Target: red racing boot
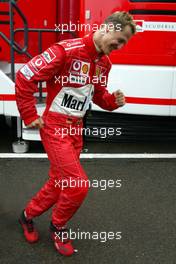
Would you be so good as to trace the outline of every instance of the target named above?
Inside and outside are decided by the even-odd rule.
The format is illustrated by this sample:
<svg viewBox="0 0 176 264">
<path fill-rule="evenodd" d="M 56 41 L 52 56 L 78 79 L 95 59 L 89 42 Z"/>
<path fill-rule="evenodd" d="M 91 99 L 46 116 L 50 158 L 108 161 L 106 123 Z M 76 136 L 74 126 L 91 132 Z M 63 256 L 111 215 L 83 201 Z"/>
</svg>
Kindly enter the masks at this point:
<svg viewBox="0 0 176 264">
<path fill-rule="evenodd" d="M 29 243 L 34 243 L 38 241 L 39 240 L 39 236 L 38 231 L 34 228 L 34 224 L 32 220 L 33 219 L 29 219 L 29 220 L 25 217 L 24 212 L 25 211 L 23 211 L 19 219 L 19 223 L 20 223 L 23 229 L 23 232 L 26 239 Z"/>
<path fill-rule="evenodd" d="M 73 255 L 76 251 L 73 246 L 70 239 L 68 237 L 68 229 L 64 228 L 59 228 L 59 229 L 55 226 L 54 226 L 51 221 L 50 227 L 51 237 L 54 242 L 54 245 L 56 249 L 60 254 L 65 256 L 69 256 Z"/>
</svg>

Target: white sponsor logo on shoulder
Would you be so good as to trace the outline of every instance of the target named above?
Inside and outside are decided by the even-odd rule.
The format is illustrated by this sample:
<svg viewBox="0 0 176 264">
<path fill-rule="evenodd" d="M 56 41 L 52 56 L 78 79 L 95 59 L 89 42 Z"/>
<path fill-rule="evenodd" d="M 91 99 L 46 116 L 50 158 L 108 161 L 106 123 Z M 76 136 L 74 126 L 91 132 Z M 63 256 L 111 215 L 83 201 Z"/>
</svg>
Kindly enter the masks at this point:
<svg viewBox="0 0 176 264">
<path fill-rule="evenodd" d="M 137 25 L 137 32 L 152 31 L 159 31 L 172 32 L 176 32 L 176 22 L 156 22 L 140 20 L 135 20 L 135 21 Z"/>
<path fill-rule="evenodd" d="M 73 41 L 69 43 L 67 43 L 67 47 L 71 47 L 75 45 L 81 45 L 83 43 L 80 41 Z"/>
<path fill-rule="evenodd" d="M 21 68 L 20 72 L 24 75 L 27 80 L 30 80 L 34 75 L 33 71 L 30 69 L 28 65 L 26 65 L 22 68 Z"/>
<path fill-rule="evenodd" d="M 56 56 L 50 47 L 48 50 L 43 52 L 42 55 L 43 57 L 46 61 L 48 63 L 52 62 L 56 57 Z"/>
</svg>

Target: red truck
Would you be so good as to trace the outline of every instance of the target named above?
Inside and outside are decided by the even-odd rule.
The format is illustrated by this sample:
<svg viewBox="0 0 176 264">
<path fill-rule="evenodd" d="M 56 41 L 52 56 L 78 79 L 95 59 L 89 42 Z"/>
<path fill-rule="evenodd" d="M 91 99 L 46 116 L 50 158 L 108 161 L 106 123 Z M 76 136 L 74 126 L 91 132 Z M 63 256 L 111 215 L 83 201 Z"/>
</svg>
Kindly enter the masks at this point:
<svg viewBox="0 0 176 264">
<path fill-rule="evenodd" d="M 113 64 L 109 79 L 108 87 L 111 92 L 120 88 L 125 93 L 127 104 L 113 113 L 104 113 L 101 109 L 94 105 L 92 107 L 93 112 L 92 117 L 88 117 L 87 125 L 107 126 L 111 123 L 122 126 L 125 122 L 126 135 L 132 133 L 135 138 L 140 123 L 143 131 L 150 127 L 152 132 L 152 125 L 156 126 L 158 119 L 160 126 L 168 126 L 174 127 L 173 122 L 176 115 L 176 0 L 121 0 L 117 1 L 113 0 L 106 1 L 90 0 L 53 0 L 47 1 L 37 0 L 19 0 L 17 1 L 0 1 L 0 114 L 7 116 L 19 116 L 16 106 L 13 77 L 9 78 L 9 75 L 16 72 L 20 67 L 32 57 L 47 48 L 53 43 L 67 38 L 80 37 L 88 33 L 98 25 L 100 25 L 108 15 L 116 11 L 128 11 L 134 18 L 137 24 L 137 33 L 123 49 L 112 53 L 110 57 Z M 37 106 L 38 111 L 43 111 L 47 88 L 45 83 L 39 85 L 39 93 L 35 95 L 39 98 Z M 23 124 L 22 138 L 29 140 L 40 140 L 38 134 L 26 129 Z M 133 130 L 131 133 L 131 124 L 136 122 L 138 120 L 137 125 L 133 126 Z M 160 128 L 156 127 L 155 134 L 159 133 Z M 11 38 L 14 38 L 14 44 L 12 48 Z M 152 124 L 148 124 L 149 120 L 152 120 Z M 146 119 L 146 123 L 141 123 L 142 122 Z"/>
</svg>

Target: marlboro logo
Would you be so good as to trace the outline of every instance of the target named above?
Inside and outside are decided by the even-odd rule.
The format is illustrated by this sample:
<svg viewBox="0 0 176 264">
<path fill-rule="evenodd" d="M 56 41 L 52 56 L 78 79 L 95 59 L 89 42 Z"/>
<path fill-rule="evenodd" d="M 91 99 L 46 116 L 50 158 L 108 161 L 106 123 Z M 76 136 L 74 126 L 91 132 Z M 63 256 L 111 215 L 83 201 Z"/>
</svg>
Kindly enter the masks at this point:
<svg viewBox="0 0 176 264">
<path fill-rule="evenodd" d="M 86 103 L 87 97 L 86 95 L 84 101 L 81 101 L 76 98 L 72 95 L 70 95 L 66 93 L 65 93 L 62 101 L 61 106 L 65 106 L 64 107 L 80 111 L 84 111 L 83 110 Z"/>
</svg>

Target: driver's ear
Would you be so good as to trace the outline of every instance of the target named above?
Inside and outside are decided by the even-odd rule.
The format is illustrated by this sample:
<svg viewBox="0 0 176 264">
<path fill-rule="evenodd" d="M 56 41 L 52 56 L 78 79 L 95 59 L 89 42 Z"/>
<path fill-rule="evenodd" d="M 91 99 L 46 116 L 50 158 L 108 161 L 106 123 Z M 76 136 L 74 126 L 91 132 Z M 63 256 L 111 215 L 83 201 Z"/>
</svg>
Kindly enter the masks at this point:
<svg viewBox="0 0 176 264">
<path fill-rule="evenodd" d="M 105 27 L 105 33 L 108 33 L 109 31 L 109 24 L 106 24 Z"/>
<path fill-rule="evenodd" d="M 106 24 L 104 24 L 102 28 L 101 26 L 101 31 L 103 35 L 109 32 L 108 25 Z"/>
<path fill-rule="evenodd" d="M 106 24 L 102 24 L 100 28 L 100 31 L 102 35 L 106 34 L 106 30 L 107 28 Z"/>
</svg>

